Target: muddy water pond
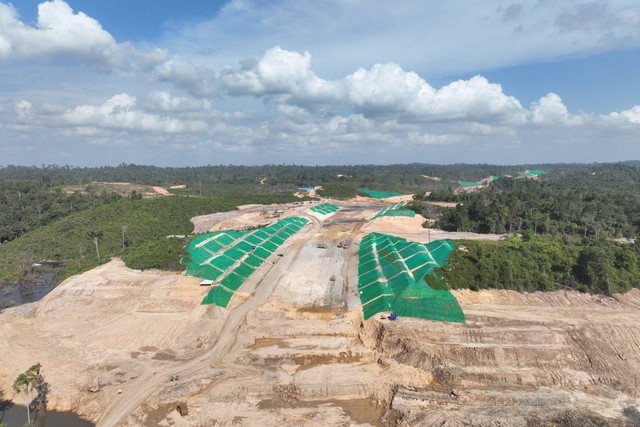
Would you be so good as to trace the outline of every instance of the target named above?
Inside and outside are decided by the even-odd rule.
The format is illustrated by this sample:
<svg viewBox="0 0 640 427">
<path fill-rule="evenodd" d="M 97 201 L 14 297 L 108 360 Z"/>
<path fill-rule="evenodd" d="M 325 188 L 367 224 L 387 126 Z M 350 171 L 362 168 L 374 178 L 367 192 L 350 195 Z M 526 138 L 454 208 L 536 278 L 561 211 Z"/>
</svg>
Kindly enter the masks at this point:
<svg viewBox="0 0 640 427">
<path fill-rule="evenodd" d="M 0 286 L 0 310 L 7 308 L 38 301 L 46 296 L 50 291 L 54 289 L 56 285 L 53 272 L 47 272 L 38 275 L 37 279 L 33 280 L 28 283 L 13 283 L 5 284 Z"/>
<path fill-rule="evenodd" d="M 93 427 L 96 425 L 81 418 L 75 414 L 70 412 L 48 412 L 43 416 L 39 416 L 34 420 L 34 414 L 31 414 L 34 427 Z M 27 418 L 26 407 L 20 405 L 6 404 L 0 408 L 0 421 L 4 422 L 7 427 L 23 427 L 27 422 Z"/>
</svg>

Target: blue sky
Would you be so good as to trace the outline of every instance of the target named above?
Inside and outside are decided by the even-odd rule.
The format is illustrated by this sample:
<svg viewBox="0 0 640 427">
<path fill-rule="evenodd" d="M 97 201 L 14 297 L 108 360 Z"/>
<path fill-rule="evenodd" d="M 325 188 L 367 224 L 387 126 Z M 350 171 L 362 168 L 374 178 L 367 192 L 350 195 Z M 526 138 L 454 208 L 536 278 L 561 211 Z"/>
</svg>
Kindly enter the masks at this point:
<svg viewBox="0 0 640 427">
<path fill-rule="evenodd" d="M 69 0 L 65 2 L 76 11 L 81 11 L 94 18 L 118 40 L 133 40 L 137 42 L 152 42 L 156 40 L 172 25 L 188 25 L 194 22 L 200 22 L 215 16 L 226 1 L 200 0 L 190 0 L 186 1 L 172 0 L 145 1 L 139 0 L 112 0 L 106 1 L 84 0 Z M 21 0 L 13 2 L 24 22 L 34 25 L 37 21 L 38 12 L 37 7 L 44 0 Z"/>
<path fill-rule="evenodd" d="M 0 164 L 49 164 L 96 165 L 126 163 L 169 165 L 294 163 L 307 164 L 389 163 L 393 162 L 478 163 L 581 162 L 640 159 L 640 3 L 636 0 L 577 0 L 570 2 L 488 0 L 480 3 L 469 0 L 442 2 L 339 0 L 312 1 L 294 0 L 174 1 L 21 0 L 13 4 L 0 0 Z"/>
</svg>

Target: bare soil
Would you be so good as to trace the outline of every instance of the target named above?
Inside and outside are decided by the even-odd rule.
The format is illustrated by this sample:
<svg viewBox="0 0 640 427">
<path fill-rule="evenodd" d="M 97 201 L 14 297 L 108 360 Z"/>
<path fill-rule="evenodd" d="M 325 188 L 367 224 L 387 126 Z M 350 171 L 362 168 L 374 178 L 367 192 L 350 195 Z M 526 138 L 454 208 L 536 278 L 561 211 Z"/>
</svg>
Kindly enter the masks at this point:
<svg viewBox="0 0 640 427">
<path fill-rule="evenodd" d="M 165 187 L 138 184 L 134 184 L 126 182 L 93 182 L 88 185 L 71 185 L 63 187 L 63 191 L 70 193 L 79 192 L 87 195 L 87 187 L 90 186 L 97 190 L 97 192 L 117 193 L 124 196 L 127 196 L 134 192 L 134 191 L 146 198 L 165 196 L 170 196 L 171 194 Z"/>
<path fill-rule="evenodd" d="M 311 221 L 291 239 L 243 284 L 227 309 L 199 304 L 208 288 L 198 286 L 199 280 L 171 273 L 131 271 L 119 259 L 66 281 L 39 302 L 6 309 L 0 313 L 0 339 L 9 345 L 0 346 L 0 387 L 8 398 L 14 377 L 38 361 L 50 386 L 49 408 L 59 410 L 72 410 L 105 426 L 210 426 L 214 425 L 267 426 L 315 426 L 322 425 L 379 426 L 484 425 L 488 426 L 633 425 L 640 412 L 638 376 L 640 371 L 640 290 L 610 297 L 563 292 L 525 294 L 507 291 L 454 291 L 468 319 L 465 325 L 405 318 L 393 322 L 374 318 L 363 322 L 357 290 L 357 255 L 359 240 L 368 232 L 381 231 L 423 242 L 440 238 L 473 238 L 477 236 L 422 229 L 423 218 L 383 218 L 367 222 L 385 203 L 361 198 L 337 203 L 343 210 L 324 218 L 311 214 L 308 203 L 279 206 L 248 206 L 235 212 L 193 218 L 196 230 L 251 227 L 293 215 L 305 216 Z M 190 414 L 182 417 L 175 411 L 177 402 L 187 402 Z M 88 388 L 98 382 L 100 391 L 88 392 Z"/>
</svg>

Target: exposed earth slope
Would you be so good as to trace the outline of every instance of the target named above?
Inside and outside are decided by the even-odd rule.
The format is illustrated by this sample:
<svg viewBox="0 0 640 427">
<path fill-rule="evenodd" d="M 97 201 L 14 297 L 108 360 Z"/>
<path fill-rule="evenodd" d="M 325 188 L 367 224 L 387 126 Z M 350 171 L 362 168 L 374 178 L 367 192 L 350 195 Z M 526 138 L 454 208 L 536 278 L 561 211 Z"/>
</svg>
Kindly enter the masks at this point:
<svg viewBox="0 0 640 427">
<path fill-rule="evenodd" d="M 343 209 L 328 216 L 312 215 L 304 203 L 275 208 L 255 207 L 198 220 L 199 228 L 218 229 L 221 223 L 247 227 L 271 221 L 270 215 L 303 216 L 311 221 L 290 239 L 241 286 L 227 309 L 199 304 L 209 288 L 197 286 L 200 280 L 169 273 L 129 271 L 119 259 L 66 281 L 40 302 L 8 309 L 0 313 L 0 337 L 5 344 L 0 349 L 0 389 L 8 391 L 17 374 L 38 361 L 50 386 L 49 408 L 73 410 L 103 426 L 316 425 L 469 425 L 536 426 L 559 425 L 631 425 L 638 417 L 640 404 L 637 377 L 640 370 L 640 290 L 611 298 L 568 292 L 523 294 L 507 291 L 454 291 L 466 316 L 466 325 L 405 318 L 391 321 L 375 316 L 364 322 L 357 290 L 358 243 L 365 234 L 376 230 L 423 242 L 429 239 L 418 218 L 388 218 L 367 222 L 384 203 L 359 199 L 353 202 L 335 202 Z M 178 402 L 187 402 L 189 414 L 182 418 L 175 410 Z M 432 238 L 455 237 L 432 230 Z"/>
</svg>

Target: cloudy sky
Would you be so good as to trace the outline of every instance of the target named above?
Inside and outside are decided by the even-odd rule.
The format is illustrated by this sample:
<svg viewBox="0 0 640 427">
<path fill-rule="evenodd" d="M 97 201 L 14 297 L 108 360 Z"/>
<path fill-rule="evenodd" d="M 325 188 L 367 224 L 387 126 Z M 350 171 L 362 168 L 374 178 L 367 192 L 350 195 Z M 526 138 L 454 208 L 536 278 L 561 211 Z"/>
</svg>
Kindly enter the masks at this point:
<svg viewBox="0 0 640 427">
<path fill-rule="evenodd" d="M 339 164 L 416 162 L 439 163 L 486 163 L 595 162 L 640 159 L 640 0 L 491 0 L 409 1 L 359 0 L 158 0 L 48 0 L 0 0 L 0 164 L 64 164 L 86 166 L 130 163 L 175 166 L 214 164 Z"/>
</svg>

